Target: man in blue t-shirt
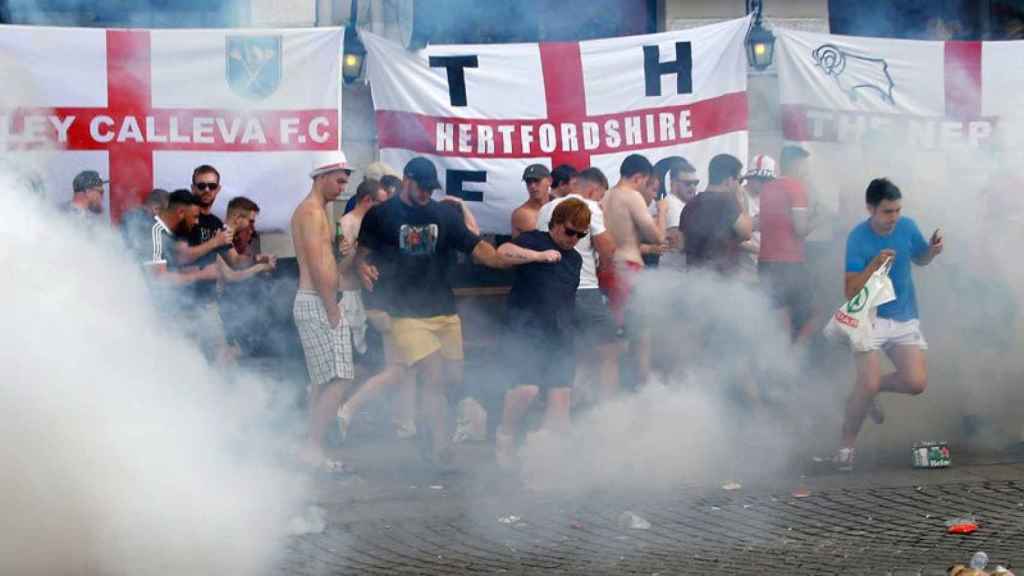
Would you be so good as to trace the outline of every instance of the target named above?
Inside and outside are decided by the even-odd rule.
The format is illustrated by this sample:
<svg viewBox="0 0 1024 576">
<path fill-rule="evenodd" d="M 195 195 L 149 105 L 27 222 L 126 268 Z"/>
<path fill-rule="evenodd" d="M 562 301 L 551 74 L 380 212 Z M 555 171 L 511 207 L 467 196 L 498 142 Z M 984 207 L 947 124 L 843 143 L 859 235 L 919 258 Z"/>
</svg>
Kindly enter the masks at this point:
<svg viewBox="0 0 1024 576">
<path fill-rule="evenodd" d="M 846 247 L 845 290 L 847 298 L 851 298 L 860 291 L 874 272 L 892 257 L 893 261 L 889 275 L 896 295 L 896 299 L 878 307 L 876 319 L 872 326 L 872 345 L 869 351 L 856 353 L 857 379 L 847 403 L 840 447 L 834 459 L 840 470 L 851 470 L 854 462 L 854 445 L 864 419 L 869 414 L 877 424 L 885 419 L 876 398 L 879 392 L 891 392 L 914 395 L 922 393 L 927 385 L 926 342 L 920 329 L 916 299 L 911 270 L 911 262 L 924 267 L 943 251 L 943 240 L 938 228 L 926 242 L 913 219 L 901 217 L 901 193 L 898 187 L 885 178 L 872 180 L 865 191 L 869 219 L 856 226 L 849 234 Z M 896 368 L 895 372 L 881 376 L 881 351 L 885 351 Z"/>
</svg>

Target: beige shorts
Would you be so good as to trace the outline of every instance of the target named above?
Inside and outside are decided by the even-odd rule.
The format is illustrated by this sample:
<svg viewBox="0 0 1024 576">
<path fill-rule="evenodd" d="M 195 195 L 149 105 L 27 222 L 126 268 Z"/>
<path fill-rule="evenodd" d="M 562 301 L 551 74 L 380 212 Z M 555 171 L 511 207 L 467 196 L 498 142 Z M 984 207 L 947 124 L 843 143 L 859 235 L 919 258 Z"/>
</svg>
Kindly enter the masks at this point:
<svg viewBox="0 0 1024 576">
<path fill-rule="evenodd" d="M 318 294 L 313 291 L 299 290 L 296 295 L 293 307 L 293 316 L 301 341 L 311 382 L 315 386 L 324 385 L 335 379 L 350 380 L 354 378 L 354 371 L 350 330 L 343 313 L 341 321 L 335 329 L 330 326 L 326 312 Z"/>
<path fill-rule="evenodd" d="M 392 333 L 395 347 L 401 362 L 406 366 L 410 366 L 438 351 L 445 360 L 463 360 L 463 347 L 461 327 L 461 320 L 457 314 L 425 318 L 392 318 Z"/>
</svg>

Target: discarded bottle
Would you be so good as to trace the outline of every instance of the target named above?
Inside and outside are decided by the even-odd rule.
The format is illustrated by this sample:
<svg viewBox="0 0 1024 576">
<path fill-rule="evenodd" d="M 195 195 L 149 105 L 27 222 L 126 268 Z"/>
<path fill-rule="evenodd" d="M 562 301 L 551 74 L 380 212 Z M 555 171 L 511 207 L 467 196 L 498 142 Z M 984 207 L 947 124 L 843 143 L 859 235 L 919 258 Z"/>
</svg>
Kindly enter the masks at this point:
<svg viewBox="0 0 1024 576">
<path fill-rule="evenodd" d="M 619 518 L 619 524 L 621 528 L 628 529 L 647 530 L 651 528 L 651 524 L 643 518 L 630 511 L 624 511 Z"/>
<path fill-rule="evenodd" d="M 984 570 L 987 564 L 989 559 L 987 554 L 983 551 L 979 551 L 974 554 L 969 564 L 969 568 L 977 570 Z"/>
</svg>

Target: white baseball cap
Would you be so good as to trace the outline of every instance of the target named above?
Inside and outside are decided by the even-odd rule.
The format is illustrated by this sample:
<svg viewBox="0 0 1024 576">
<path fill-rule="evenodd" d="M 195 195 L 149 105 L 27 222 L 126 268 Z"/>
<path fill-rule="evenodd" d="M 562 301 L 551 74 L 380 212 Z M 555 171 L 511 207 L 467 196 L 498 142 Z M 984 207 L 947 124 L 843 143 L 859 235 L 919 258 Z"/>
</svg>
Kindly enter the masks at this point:
<svg viewBox="0 0 1024 576">
<path fill-rule="evenodd" d="M 751 178 L 772 179 L 776 179 L 776 161 L 770 156 L 764 154 L 760 154 L 753 157 L 744 178 Z"/>
<path fill-rule="evenodd" d="M 337 150 L 332 150 L 328 151 L 321 151 L 315 152 L 313 156 L 312 167 L 309 178 L 314 179 L 319 176 L 328 173 L 336 171 L 345 171 L 351 174 L 352 168 L 348 165 L 346 156 L 343 151 Z"/>
</svg>

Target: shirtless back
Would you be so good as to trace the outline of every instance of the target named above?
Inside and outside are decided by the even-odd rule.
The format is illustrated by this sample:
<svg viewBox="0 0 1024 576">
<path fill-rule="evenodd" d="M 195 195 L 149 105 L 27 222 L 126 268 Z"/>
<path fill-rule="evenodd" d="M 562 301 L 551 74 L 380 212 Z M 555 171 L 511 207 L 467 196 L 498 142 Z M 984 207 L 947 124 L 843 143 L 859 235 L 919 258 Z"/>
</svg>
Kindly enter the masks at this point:
<svg viewBox="0 0 1024 576">
<path fill-rule="evenodd" d="M 524 169 L 523 180 L 526 184 L 528 195 L 528 200 L 515 209 L 511 216 L 511 234 L 513 238 L 524 232 L 536 230 L 540 208 L 550 200 L 551 176 L 547 167 L 541 164 L 533 164 Z"/>
<path fill-rule="evenodd" d="M 640 243 L 661 244 L 665 242 L 665 219 L 667 212 L 664 199 L 658 201 L 658 216 L 653 219 L 648 211 L 646 201 L 639 190 L 644 189 L 651 174 L 651 164 L 641 155 L 631 155 L 625 159 L 620 170 L 621 179 L 605 196 L 602 203 L 606 227 L 616 241 L 615 262 L 629 262 L 642 265 Z"/>
</svg>

